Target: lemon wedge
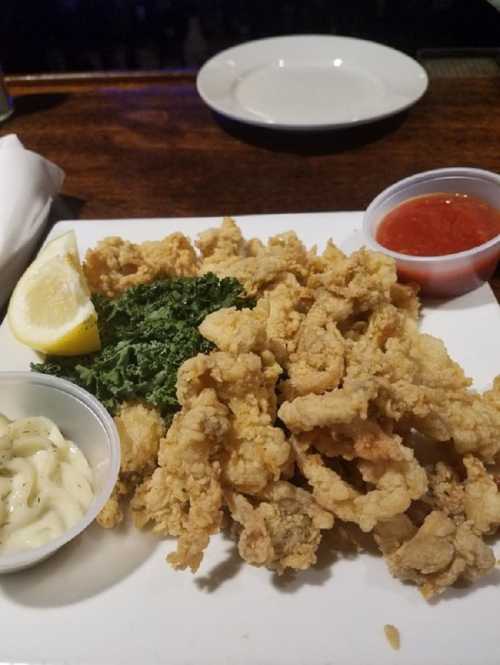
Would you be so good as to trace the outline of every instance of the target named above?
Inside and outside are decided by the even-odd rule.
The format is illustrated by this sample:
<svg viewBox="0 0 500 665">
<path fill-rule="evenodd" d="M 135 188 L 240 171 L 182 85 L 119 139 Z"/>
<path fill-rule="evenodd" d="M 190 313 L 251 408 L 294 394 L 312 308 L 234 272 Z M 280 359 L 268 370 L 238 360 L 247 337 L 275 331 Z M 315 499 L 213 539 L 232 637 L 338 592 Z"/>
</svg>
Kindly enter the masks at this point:
<svg viewBox="0 0 500 665">
<path fill-rule="evenodd" d="M 11 330 L 17 340 L 38 351 L 50 354 L 70 356 L 97 351 L 101 347 L 97 324 L 97 316 L 81 266 L 74 232 L 70 231 L 48 243 L 41 251 L 19 280 L 10 299 L 7 316 Z"/>
</svg>

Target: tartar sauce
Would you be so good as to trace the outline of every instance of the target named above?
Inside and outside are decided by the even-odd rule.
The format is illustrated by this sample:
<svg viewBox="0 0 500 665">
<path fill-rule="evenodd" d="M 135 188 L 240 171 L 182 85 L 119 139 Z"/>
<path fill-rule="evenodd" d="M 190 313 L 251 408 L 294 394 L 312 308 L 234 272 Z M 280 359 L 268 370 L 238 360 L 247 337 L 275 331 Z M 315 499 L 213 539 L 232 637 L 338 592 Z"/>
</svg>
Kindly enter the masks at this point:
<svg viewBox="0 0 500 665">
<path fill-rule="evenodd" d="M 0 414 L 0 554 L 38 547 L 59 536 L 74 525 L 85 513 L 94 496 L 92 472 L 84 455 L 74 443 L 65 439 L 56 424 L 48 418 L 33 417 L 10 421 Z"/>
</svg>

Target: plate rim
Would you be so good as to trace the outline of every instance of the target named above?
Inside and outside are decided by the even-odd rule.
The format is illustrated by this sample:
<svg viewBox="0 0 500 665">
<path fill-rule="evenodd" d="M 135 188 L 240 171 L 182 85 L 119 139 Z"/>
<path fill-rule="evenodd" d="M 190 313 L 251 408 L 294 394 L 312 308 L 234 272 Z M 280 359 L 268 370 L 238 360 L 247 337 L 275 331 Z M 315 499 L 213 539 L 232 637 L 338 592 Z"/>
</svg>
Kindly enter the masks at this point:
<svg viewBox="0 0 500 665">
<path fill-rule="evenodd" d="M 376 41 L 342 35 L 336 35 L 313 33 L 300 33 L 302 34 L 271 36 L 244 42 L 229 47 L 215 54 L 204 63 L 199 70 L 196 77 L 196 89 L 203 102 L 214 112 L 239 123 L 275 130 L 302 131 L 319 131 L 354 127 L 379 121 L 402 112 L 414 105 L 424 96 L 429 87 L 429 77 L 424 67 L 416 59 L 393 47 Z M 208 94 L 205 87 L 205 82 L 212 66 L 229 55 L 244 48 L 255 47 L 261 44 L 273 42 L 287 42 L 308 39 L 356 43 L 373 46 L 389 52 L 395 57 L 406 60 L 411 63 L 422 76 L 422 89 L 417 96 L 393 109 L 367 117 L 343 122 L 334 122 L 310 121 L 302 123 L 288 122 L 267 122 L 257 117 L 253 118 L 245 112 L 241 113 L 228 111 Z"/>
</svg>

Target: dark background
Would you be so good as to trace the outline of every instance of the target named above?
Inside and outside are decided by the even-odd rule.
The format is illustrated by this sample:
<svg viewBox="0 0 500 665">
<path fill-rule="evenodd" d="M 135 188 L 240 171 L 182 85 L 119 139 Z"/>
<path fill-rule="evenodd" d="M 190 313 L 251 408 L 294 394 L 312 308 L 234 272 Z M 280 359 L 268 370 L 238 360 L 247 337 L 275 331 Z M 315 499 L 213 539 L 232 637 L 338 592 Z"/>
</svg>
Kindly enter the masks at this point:
<svg viewBox="0 0 500 665">
<path fill-rule="evenodd" d="M 475 47 L 500 47 L 500 12 L 483 0 L 255 0 L 0 0 L 0 60 L 6 73 L 74 71 L 102 69 L 151 69 L 169 67 L 195 67 L 223 48 L 255 38 L 284 34 L 303 33 L 341 34 L 376 40 L 398 48 L 412 55 L 424 48 Z"/>
</svg>

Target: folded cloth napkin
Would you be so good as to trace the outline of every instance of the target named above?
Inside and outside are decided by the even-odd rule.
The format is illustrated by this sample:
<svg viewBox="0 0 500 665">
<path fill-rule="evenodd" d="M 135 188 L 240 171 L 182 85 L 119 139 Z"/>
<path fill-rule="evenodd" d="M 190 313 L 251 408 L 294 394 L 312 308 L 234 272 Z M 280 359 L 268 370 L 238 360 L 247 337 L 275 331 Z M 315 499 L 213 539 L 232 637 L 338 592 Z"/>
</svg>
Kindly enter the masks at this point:
<svg viewBox="0 0 500 665">
<path fill-rule="evenodd" d="M 57 166 L 37 154 L 25 149 L 15 134 L 0 138 L 0 308 L 5 304 L 13 287 L 28 262 L 45 225 L 52 201 L 61 189 L 65 173 Z"/>
</svg>

